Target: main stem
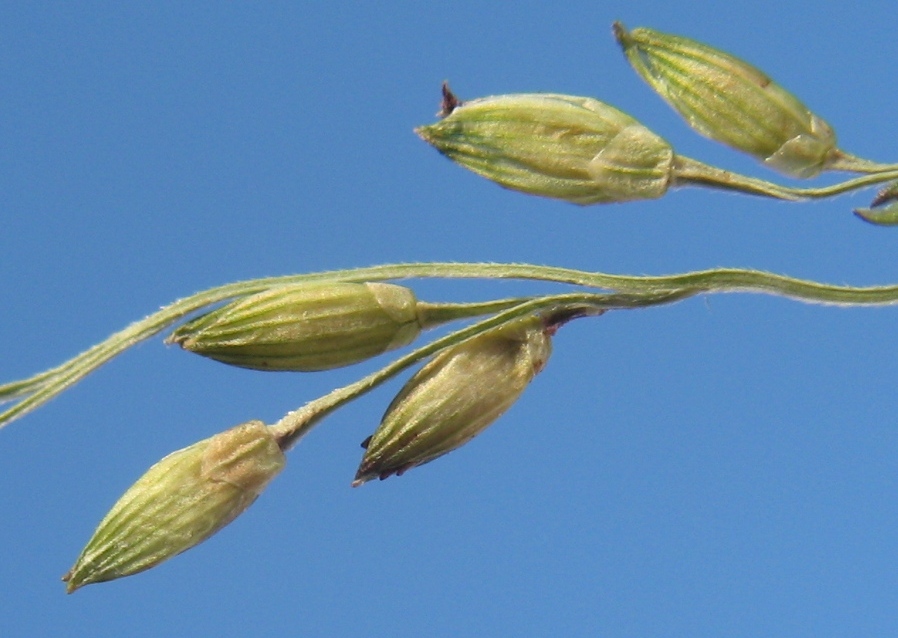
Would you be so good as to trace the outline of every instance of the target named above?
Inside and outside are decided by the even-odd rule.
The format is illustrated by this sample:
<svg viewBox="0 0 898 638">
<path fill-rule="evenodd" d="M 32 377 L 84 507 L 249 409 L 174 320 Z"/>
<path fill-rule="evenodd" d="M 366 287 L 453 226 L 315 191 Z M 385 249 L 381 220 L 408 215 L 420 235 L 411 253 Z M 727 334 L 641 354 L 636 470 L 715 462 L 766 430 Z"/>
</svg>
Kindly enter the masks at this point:
<svg viewBox="0 0 898 638">
<path fill-rule="evenodd" d="M 432 278 L 517 279 L 545 281 L 627 293 L 648 294 L 674 291 L 691 294 L 718 292 L 762 292 L 813 303 L 847 305 L 888 305 L 898 303 L 898 285 L 856 288 L 823 284 L 760 271 L 740 269 L 717 269 L 666 276 L 626 276 L 526 264 L 458 263 L 409 263 L 250 280 L 213 288 L 178 301 L 129 326 L 60 366 L 26 379 L 0 385 L 0 403 L 23 397 L 13 406 L 0 414 L 0 427 L 38 407 L 128 348 L 155 335 L 191 314 L 217 303 L 283 285 L 327 281 L 355 282 Z"/>
</svg>

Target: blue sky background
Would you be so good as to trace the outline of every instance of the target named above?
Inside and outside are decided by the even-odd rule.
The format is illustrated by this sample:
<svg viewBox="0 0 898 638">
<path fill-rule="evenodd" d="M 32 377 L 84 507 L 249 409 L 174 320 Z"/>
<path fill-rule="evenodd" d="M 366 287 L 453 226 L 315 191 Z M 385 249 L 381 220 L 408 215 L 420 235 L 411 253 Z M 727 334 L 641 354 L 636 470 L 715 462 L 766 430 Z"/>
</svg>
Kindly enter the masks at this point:
<svg viewBox="0 0 898 638">
<path fill-rule="evenodd" d="M 572 323 L 557 335 L 554 358 L 521 399 L 496 425 L 464 449 L 401 477 L 350 490 L 363 438 L 372 432 L 400 379 L 337 412 L 291 453 L 286 470 L 246 514 L 210 541 L 149 572 L 66 595 L 60 580 L 110 505 L 148 466 L 171 451 L 253 417 L 268 421 L 387 362 L 388 358 L 315 376 L 235 370 L 150 341 L 128 352 L 43 408 L 0 432 L 0 634 L 7 636 L 762 636 L 878 636 L 898 634 L 898 446 L 895 331 L 898 309 L 825 309 L 762 296 L 729 295 Z M 415 137 L 412 127 L 433 121 L 444 78 L 462 98 L 513 92 L 549 91 L 598 97 L 632 113 L 691 157 L 776 180 L 754 162 L 696 136 L 630 70 L 609 33 L 615 19 L 702 39 L 755 62 L 834 125 L 844 149 L 873 159 L 897 160 L 894 2 L 570 2 L 225 3 L 5 3 L 0 22 L 0 275 L 0 381 L 14 380 L 55 365 L 168 302 L 205 288 L 248 278 L 418 260 L 531 262 L 626 274 L 665 274 L 719 266 L 752 267 L 835 283 L 863 285 L 898 282 L 898 231 L 865 225 L 849 213 L 871 193 L 797 206 L 687 188 L 651 202 L 585 208 L 511 193 L 458 168 Z M 423 299 L 464 301 L 546 290 L 545 285 L 426 282 L 414 287 Z"/>
</svg>

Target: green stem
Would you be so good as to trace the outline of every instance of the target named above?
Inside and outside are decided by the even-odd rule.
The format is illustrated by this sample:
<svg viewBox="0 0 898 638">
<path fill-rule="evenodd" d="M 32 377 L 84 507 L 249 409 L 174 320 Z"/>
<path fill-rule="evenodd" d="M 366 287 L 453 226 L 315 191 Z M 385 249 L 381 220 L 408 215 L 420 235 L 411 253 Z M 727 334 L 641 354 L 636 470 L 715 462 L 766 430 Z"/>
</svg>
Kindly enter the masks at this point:
<svg viewBox="0 0 898 638">
<path fill-rule="evenodd" d="M 677 156 L 674 161 L 673 186 L 690 185 L 703 186 L 718 189 L 791 201 L 799 201 L 809 199 L 821 199 L 843 194 L 898 178 L 898 167 L 887 167 L 883 165 L 884 170 L 854 178 L 830 186 L 813 188 L 794 188 L 720 169 L 687 157 Z"/>
<path fill-rule="evenodd" d="M 131 346 L 149 338 L 189 315 L 215 303 L 264 290 L 274 286 L 307 282 L 334 281 L 377 281 L 407 279 L 441 278 L 517 279 L 546 281 L 628 293 L 645 294 L 685 290 L 693 294 L 704 292 L 762 292 L 813 303 L 852 305 L 886 305 L 898 303 L 898 285 L 860 288 L 827 285 L 759 271 L 739 269 L 718 269 L 667 276 L 625 276 L 527 264 L 455 263 L 408 263 L 250 280 L 213 288 L 178 301 L 112 335 L 104 341 L 61 365 L 27 379 L 0 385 L 0 403 L 24 396 L 18 403 L 0 414 L 0 427 L 38 407 Z"/>
<path fill-rule="evenodd" d="M 791 201 L 799 201 L 803 198 L 789 192 L 786 188 L 773 183 L 724 170 L 684 156 L 675 156 L 672 175 L 672 186 L 678 186 L 689 185 L 700 186 Z"/>
<path fill-rule="evenodd" d="M 454 332 L 417 349 L 375 372 L 353 383 L 333 391 L 289 413 L 270 427 L 282 450 L 289 450 L 324 418 L 340 407 L 366 393 L 423 359 L 445 348 L 456 345 L 487 330 L 522 316 L 543 312 L 550 315 L 561 314 L 577 316 L 595 315 L 610 309 L 630 309 L 676 302 L 697 293 L 689 291 L 668 291 L 660 293 L 634 294 L 572 293 L 547 296 L 525 301 L 486 319 Z"/>
<path fill-rule="evenodd" d="M 881 173 L 891 171 L 898 170 L 898 164 L 883 164 L 865 159 L 846 152 L 840 149 L 836 149 L 831 155 L 826 164 L 826 170 L 833 171 L 839 171 L 870 174 Z"/>
<path fill-rule="evenodd" d="M 431 303 L 419 301 L 416 306 L 419 322 L 423 330 L 430 329 L 454 321 L 482 316 L 503 311 L 531 300 L 532 296 L 527 298 L 511 298 L 484 302 L 462 303 Z"/>
</svg>

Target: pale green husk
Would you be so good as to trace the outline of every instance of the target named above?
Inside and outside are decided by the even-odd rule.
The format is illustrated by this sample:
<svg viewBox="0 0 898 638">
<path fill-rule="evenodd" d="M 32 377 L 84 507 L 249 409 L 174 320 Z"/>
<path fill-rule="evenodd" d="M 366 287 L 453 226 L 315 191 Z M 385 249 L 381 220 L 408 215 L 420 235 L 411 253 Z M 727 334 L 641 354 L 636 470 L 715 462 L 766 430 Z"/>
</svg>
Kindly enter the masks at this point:
<svg viewBox="0 0 898 638">
<path fill-rule="evenodd" d="M 836 136 L 830 125 L 812 112 L 797 98 L 755 67 L 736 57 L 697 41 L 644 28 L 636 28 L 629 32 L 617 22 L 613 30 L 627 58 L 638 74 L 698 132 L 708 137 L 755 156 L 772 168 L 795 177 L 813 177 L 842 155 L 836 146 Z"/>
<path fill-rule="evenodd" d="M 439 122 L 416 129 L 416 133 L 453 161 L 505 187 L 530 194 L 559 199 L 582 205 L 657 198 L 662 196 L 669 186 L 673 152 L 668 143 L 628 115 L 609 105 L 591 98 L 552 94 L 513 94 L 490 97 L 464 102 Z"/>
<path fill-rule="evenodd" d="M 281 286 L 237 300 L 187 323 L 176 330 L 169 339 L 187 350 L 231 365 L 260 370 L 315 371 L 347 366 L 410 343 L 419 335 L 421 330 L 414 293 L 409 288 L 385 283 L 349 283 L 333 282 Z"/>
<path fill-rule="evenodd" d="M 152 466 L 119 500 L 101 522 L 72 568 L 63 578 L 70 593 L 84 585 L 111 580 L 146 570 L 202 542 L 230 522 L 252 504 L 267 485 L 285 466 L 285 456 L 267 427 L 261 421 L 250 421 L 171 454 Z"/>
<path fill-rule="evenodd" d="M 542 370 L 551 353 L 551 338 L 540 317 L 530 316 L 499 326 L 438 354 L 410 379 L 389 406 L 378 428 L 371 438 L 355 478 L 354 486 L 375 478 L 385 478 L 392 474 L 401 474 L 412 467 L 424 464 L 459 447 L 484 430 L 514 403 L 537 373 Z"/>
</svg>

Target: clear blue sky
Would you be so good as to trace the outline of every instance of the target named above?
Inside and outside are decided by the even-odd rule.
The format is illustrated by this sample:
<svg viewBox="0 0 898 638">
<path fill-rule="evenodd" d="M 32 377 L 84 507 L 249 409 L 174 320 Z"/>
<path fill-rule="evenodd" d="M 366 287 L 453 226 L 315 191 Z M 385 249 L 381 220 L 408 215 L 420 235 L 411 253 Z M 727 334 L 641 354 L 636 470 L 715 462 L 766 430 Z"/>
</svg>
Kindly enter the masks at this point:
<svg viewBox="0 0 898 638">
<path fill-rule="evenodd" d="M 559 332 L 550 364 L 507 415 L 469 446 L 402 477 L 350 489 L 361 449 L 399 385 L 399 380 L 336 413 L 291 453 L 286 470 L 246 514 L 207 543 L 149 572 L 66 595 L 60 580 L 108 508 L 146 468 L 167 453 L 250 418 L 276 421 L 284 413 L 389 361 L 385 359 L 314 376 L 240 371 L 149 340 L 39 410 L 0 432 L 0 634 L 7 636 L 882 636 L 898 634 L 898 366 L 894 341 L 898 309 L 828 309 L 759 296 L 729 295 L 576 322 Z M 27 376 L 62 361 L 169 301 L 211 286 L 256 277 L 417 260 L 520 261 L 630 274 L 664 274 L 719 266 L 752 267 L 841 284 L 898 283 L 898 231 L 865 225 L 848 212 L 869 202 L 869 193 L 816 204 L 790 205 L 698 190 L 678 190 L 659 201 L 586 208 L 511 193 L 456 167 L 414 136 L 412 127 L 433 121 L 444 78 L 463 99 L 498 93 L 546 91 L 598 97 L 636 115 L 686 155 L 769 178 L 758 164 L 696 136 L 631 72 L 609 33 L 612 20 L 688 35 L 744 56 L 788 87 L 835 126 L 843 149 L 884 162 L 897 160 L 894 2 L 592 2 L 199 3 L 6 3 L 0 23 L 0 274 L 0 382 Z M 428 282 L 415 287 L 423 299 L 462 301 L 533 292 L 533 285 Z"/>
</svg>

